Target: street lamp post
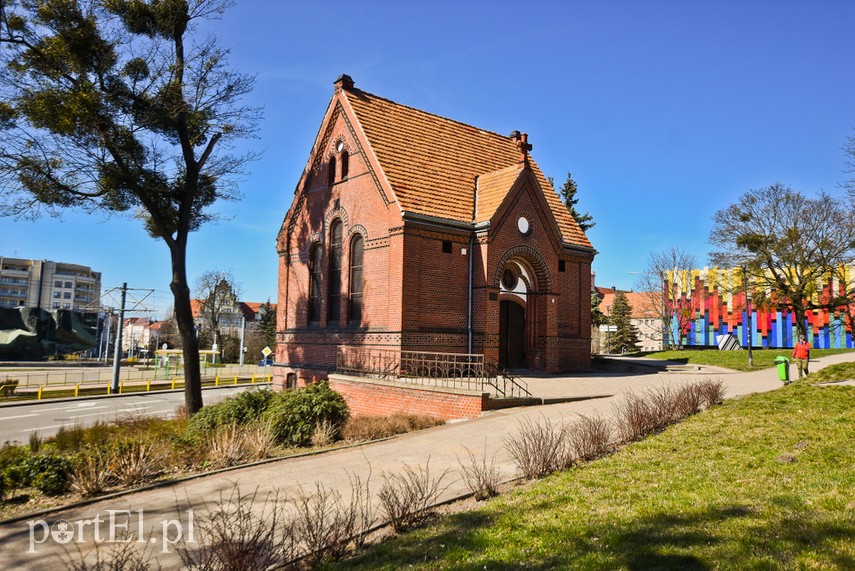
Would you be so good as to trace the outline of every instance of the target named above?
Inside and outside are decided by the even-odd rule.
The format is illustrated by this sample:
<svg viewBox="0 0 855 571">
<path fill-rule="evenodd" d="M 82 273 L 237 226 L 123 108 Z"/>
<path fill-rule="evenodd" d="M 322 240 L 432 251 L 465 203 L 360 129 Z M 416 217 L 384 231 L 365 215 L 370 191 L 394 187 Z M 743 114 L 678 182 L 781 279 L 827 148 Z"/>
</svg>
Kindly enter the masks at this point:
<svg viewBox="0 0 855 571">
<path fill-rule="evenodd" d="M 752 339 L 752 320 L 750 303 L 748 291 L 748 281 L 747 268 L 744 264 L 742 267 L 744 292 L 745 298 L 746 324 L 746 334 L 748 357 L 748 364 L 749 368 L 753 368 Z"/>
</svg>

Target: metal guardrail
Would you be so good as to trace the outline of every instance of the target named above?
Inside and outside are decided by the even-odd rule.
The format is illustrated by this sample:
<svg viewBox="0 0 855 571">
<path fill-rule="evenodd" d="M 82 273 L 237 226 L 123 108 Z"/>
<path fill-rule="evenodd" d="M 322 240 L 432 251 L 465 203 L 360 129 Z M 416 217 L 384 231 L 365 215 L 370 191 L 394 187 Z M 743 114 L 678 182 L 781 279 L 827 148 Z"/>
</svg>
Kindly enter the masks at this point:
<svg viewBox="0 0 855 571">
<path fill-rule="evenodd" d="M 112 367 L 102 366 L 93 366 L 83 368 L 77 367 L 58 370 L 41 369 L 33 370 L 27 370 L 21 369 L 0 371 L 0 385 L 12 384 L 16 383 L 20 386 L 61 385 L 66 386 L 75 385 L 81 383 L 111 382 L 113 374 Z M 139 365 L 123 365 L 120 374 L 120 382 L 138 382 L 168 380 L 174 377 L 183 375 L 183 368 L 179 366 L 168 369 L 164 367 L 149 367 Z M 236 375 L 243 376 L 256 375 L 267 372 L 264 367 L 253 365 L 246 365 L 240 366 L 235 364 L 221 367 L 203 367 L 201 372 L 203 376 L 217 376 L 230 377 Z"/>
<path fill-rule="evenodd" d="M 10 384 L 0 385 L 0 401 L 27 400 L 42 400 L 50 398 L 64 398 L 111 394 L 111 383 L 99 382 L 82 382 L 71 385 L 56 385 L 20 386 L 16 384 Z M 184 377 L 175 377 L 170 380 L 120 381 L 117 394 L 137 393 L 184 388 Z M 202 386 L 218 386 L 267 383 L 272 382 L 272 375 L 258 375 L 226 377 L 215 376 L 202 379 Z"/>
<path fill-rule="evenodd" d="M 521 398 L 530 396 L 527 385 L 523 382 L 508 375 L 494 363 L 485 362 L 483 355 L 475 354 L 447 353 L 371 348 L 343 345 L 338 347 L 336 371 L 342 373 L 391 380 L 415 385 L 462 389 L 489 393 L 494 397 Z"/>
</svg>

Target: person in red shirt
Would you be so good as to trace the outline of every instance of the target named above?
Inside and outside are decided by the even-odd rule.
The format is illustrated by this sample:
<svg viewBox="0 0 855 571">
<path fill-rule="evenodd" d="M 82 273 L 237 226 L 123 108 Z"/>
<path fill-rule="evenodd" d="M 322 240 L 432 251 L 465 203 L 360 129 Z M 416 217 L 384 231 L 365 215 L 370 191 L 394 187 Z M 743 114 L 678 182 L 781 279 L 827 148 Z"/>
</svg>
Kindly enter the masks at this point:
<svg viewBox="0 0 855 571">
<path fill-rule="evenodd" d="M 795 358 L 799 373 L 799 378 L 801 378 L 805 375 L 809 374 L 808 367 L 811 345 L 806 340 L 805 336 L 801 335 L 798 342 L 794 348 L 792 356 Z"/>
</svg>

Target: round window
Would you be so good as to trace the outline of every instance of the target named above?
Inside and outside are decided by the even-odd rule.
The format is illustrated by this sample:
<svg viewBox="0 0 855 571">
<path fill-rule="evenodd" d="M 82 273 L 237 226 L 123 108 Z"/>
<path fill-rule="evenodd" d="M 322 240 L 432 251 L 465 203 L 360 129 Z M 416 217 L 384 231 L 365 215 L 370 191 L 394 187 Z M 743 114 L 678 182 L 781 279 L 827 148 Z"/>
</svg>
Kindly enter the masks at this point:
<svg viewBox="0 0 855 571">
<path fill-rule="evenodd" d="M 521 234 L 527 235 L 531 232 L 531 228 L 529 220 L 523 216 L 518 219 L 518 228 Z"/>
<path fill-rule="evenodd" d="M 510 269 L 506 269 L 503 274 L 502 280 L 502 284 L 507 291 L 513 291 L 517 287 L 518 281 L 518 276 Z"/>
</svg>

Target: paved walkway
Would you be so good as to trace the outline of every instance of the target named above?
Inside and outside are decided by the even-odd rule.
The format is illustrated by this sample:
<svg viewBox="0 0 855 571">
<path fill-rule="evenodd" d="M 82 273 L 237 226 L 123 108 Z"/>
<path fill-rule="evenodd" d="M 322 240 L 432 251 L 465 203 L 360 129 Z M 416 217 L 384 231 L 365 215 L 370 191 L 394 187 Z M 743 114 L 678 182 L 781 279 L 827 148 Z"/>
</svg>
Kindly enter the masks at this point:
<svg viewBox="0 0 855 571">
<path fill-rule="evenodd" d="M 459 459 L 467 458 L 467 450 L 493 457 L 505 480 L 516 478 L 516 468 L 504 448 L 503 439 L 516 431 L 521 421 L 529 419 L 571 420 L 575 415 L 597 413 L 608 417 L 616 400 L 627 392 L 709 378 L 723 380 L 729 398 L 772 390 L 781 386 L 772 368 L 743 374 L 710 369 L 691 372 L 669 373 L 650 366 L 652 361 L 627 359 L 637 369 L 628 373 L 525 378 L 533 395 L 548 399 L 585 399 L 542 406 L 493 411 L 471 421 L 456 422 L 376 443 L 315 455 L 272 462 L 207 476 L 165 487 L 101 500 L 88 505 L 62 510 L 30 520 L 0 526 L 0 567 L 7 569 L 54 569 L 67 549 L 87 551 L 94 546 L 92 521 L 97 515 L 104 523 L 109 521 L 111 510 L 117 524 L 125 523 L 130 512 L 129 531 L 138 532 L 139 521 L 153 544 L 148 548 L 158 555 L 163 568 L 176 568 L 181 564 L 173 547 L 163 540 L 163 527 L 174 537 L 180 523 L 184 534 L 188 533 L 189 509 L 193 510 L 193 522 L 197 528 L 207 508 L 222 494 L 229 495 L 237 484 L 243 493 L 258 492 L 260 498 L 273 491 L 288 496 L 301 487 L 309 492 L 319 482 L 328 488 L 338 489 L 346 500 L 349 496 L 351 474 L 369 481 L 374 495 L 380 489 L 383 474 L 400 472 L 403 465 L 429 465 L 431 474 L 438 475 L 447 470 L 444 483 L 449 484 L 441 499 L 459 497 L 468 491 L 461 477 Z M 828 365 L 854 359 L 852 353 L 825 357 L 811 362 L 811 370 L 817 370 Z M 63 520 L 73 532 L 71 543 L 58 543 L 70 537 L 61 533 Z M 53 537 L 46 536 L 48 525 L 52 526 Z"/>
</svg>

